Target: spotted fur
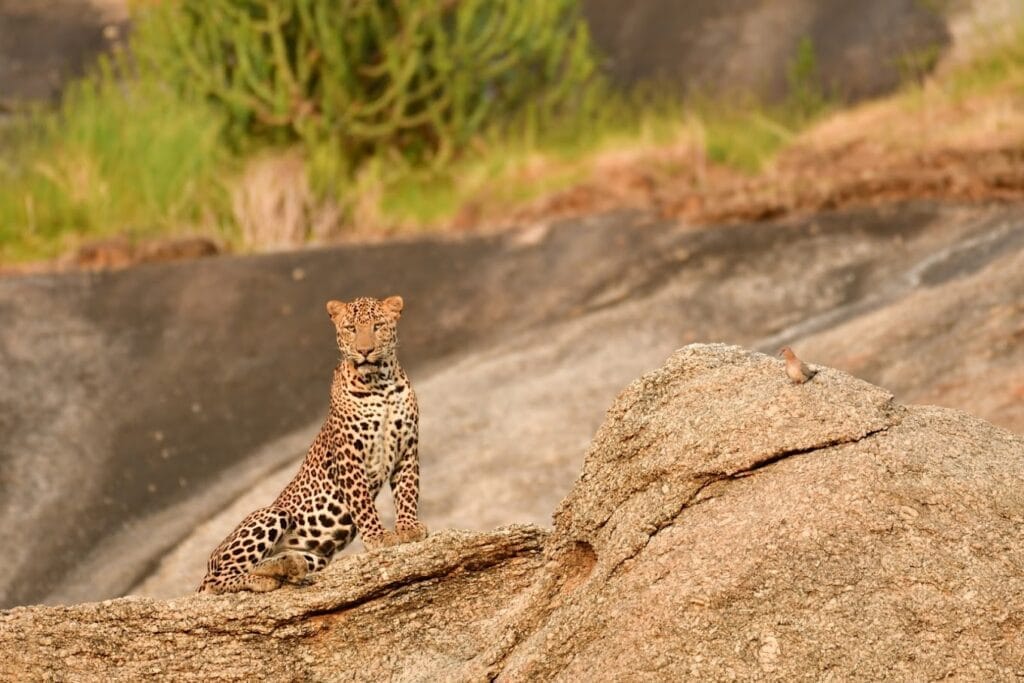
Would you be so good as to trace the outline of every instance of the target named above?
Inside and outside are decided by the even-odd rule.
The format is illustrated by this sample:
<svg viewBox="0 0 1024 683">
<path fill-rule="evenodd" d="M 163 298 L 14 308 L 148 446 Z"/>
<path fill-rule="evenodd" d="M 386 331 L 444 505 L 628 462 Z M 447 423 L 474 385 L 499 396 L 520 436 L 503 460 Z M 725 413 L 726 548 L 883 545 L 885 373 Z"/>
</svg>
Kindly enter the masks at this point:
<svg viewBox="0 0 1024 683">
<path fill-rule="evenodd" d="M 342 358 L 334 372 L 329 413 L 295 477 L 270 506 L 251 512 L 213 552 L 198 592 L 270 591 L 285 583 L 304 583 L 306 574 L 324 568 L 358 533 L 369 550 L 425 538 L 428 532 L 417 516 L 419 488 L 418 459 L 418 409 L 415 394 L 396 357 L 397 325 L 403 306 L 402 297 L 395 296 L 382 300 L 361 298 L 349 303 L 329 301 L 326 308 L 333 322 Z M 396 532 L 383 529 L 374 501 L 385 480 L 389 481 L 396 504 Z"/>
</svg>

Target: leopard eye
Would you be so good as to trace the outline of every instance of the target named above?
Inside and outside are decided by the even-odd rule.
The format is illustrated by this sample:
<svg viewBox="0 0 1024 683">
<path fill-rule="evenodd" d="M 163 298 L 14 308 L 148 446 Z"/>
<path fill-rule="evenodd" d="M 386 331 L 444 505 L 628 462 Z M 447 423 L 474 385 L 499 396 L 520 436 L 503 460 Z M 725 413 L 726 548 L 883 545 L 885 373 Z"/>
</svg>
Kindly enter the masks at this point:
<svg viewBox="0 0 1024 683">
<path fill-rule="evenodd" d="M 355 332 L 355 326 L 352 324 L 346 324 L 343 328 L 346 332 L 353 333 Z"/>
<path fill-rule="evenodd" d="M 384 324 L 379 322 L 374 324 L 373 329 L 375 333 L 379 331 L 383 328 Z"/>
</svg>

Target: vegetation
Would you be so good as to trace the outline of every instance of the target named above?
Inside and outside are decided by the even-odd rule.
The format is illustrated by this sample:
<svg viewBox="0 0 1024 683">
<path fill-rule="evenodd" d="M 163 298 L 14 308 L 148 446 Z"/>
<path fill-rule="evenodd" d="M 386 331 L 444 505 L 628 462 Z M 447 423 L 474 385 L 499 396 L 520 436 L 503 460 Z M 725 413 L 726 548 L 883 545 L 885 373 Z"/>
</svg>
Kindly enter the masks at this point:
<svg viewBox="0 0 1024 683">
<path fill-rule="evenodd" d="M 986 52 L 978 55 L 972 61 L 957 68 L 947 79 L 947 90 L 957 99 L 968 95 L 1009 88 L 1019 91 L 1024 89 L 1024 25 L 1016 29 L 1012 38 L 999 42 Z"/>
<path fill-rule="evenodd" d="M 341 165 L 340 173 L 357 169 L 368 159 L 382 157 L 405 160 L 410 166 L 439 165 L 454 157 L 486 128 L 521 120 L 537 128 L 584 105 L 596 70 L 585 23 L 579 18 L 575 0 L 461 0 L 457 2 L 425 2 L 418 0 L 325 3 L 318 0 L 233 0 L 229 2 L 182 0 L 150 6 L 141 16 L 134 50 L 143 66 L 180 92 L 210 99 L 226 111 L 235 140 L 300 141 L 309 148 L 327 144 Z"/>
<path fill-rule="evenodd" d="M 436 3 L 419 0 L 321 2 L 317 0 L 180 0 L 139 5 L 129 53 L 104 62 L 68 93 L 58 113 L 39 113 L 5 132 L 18 149 L 0 178 L 0 259 L 46 256 L 64 247 L 62 235 L 93 235 L 108 231 L 144 234 L 182 224 L 220 230 L 231 240 L 224 180 L 247 157 L 266 147 L 300 146 L 319 196 L 350 210 L 367 184 L 407 186 L 445 170 L 495 139 L 535 140 L 556 122 L 583 124 L 604 92 L 586 29 L 574 0 L 466 0 Z"/>
<path fill-rule="evenodd" d="M 472 151 L 442 168 L 413 171 L 378 165 L 368 167 L 360 177 L 359 196 L 380 197 L 378 208 L 380 224 L 411 228 L 441 224 L 463 208 L 485 205 L 494 213 L 517 208 L 528 202 L 588 180 L 602 158 L 649 153 L 668 147 L 681 147 L 698 151 L 703 147 L 704 132 L 699 121 L 688 113 L 679 102 L 638 93 L 625 95 L 608 92 L 601 107 L 551 124 L 530 134 L 511 134 L 506 130 L 494 130 L 475 139 Z"/>
<path fill-rule="evenodd" d="M 215 231 L 229 222 L 225 189 L 220 180 L 231 162 L 222 145 L 223 117 L 204 103 L 187 101 L 153 81 L 117 79 L 113 61 L 104 58 L 90 77 L 69 87 L 57 112 L 38 111 L 0 129 L 0 147 L 10 151 L 0 165 L 0 261 L 52 257 L 68 246 L 64 238 L 97 236 L 116 232 L 138 237 L 171 233 L 202 222 Z"/>
<path fill-rule="evenodd" d="M 243 245 L 234 197 L 250 159 L 286 154 L 300 156 L 317 201 L 336 207 L 336 231 L 358 222 L 363 230 L 410 229 L 445 223 L 468 206 L 512 207 L 587 180 L 604 158 L 669 149 L 694 149 L 694 157 L 755 174 L 802 130 L 832 109 L 835 99 L 819 85 L 814 44 L 803 40 L 788 69 L 790 97 L 780 104 L 691 98 L 685 105 L 650 88 L 631 93 L 615 92 L 604 80 L 575 0 L 463 0 L 459 2 L 271 0 L 141 2 L 129 49 L 101 60 L 88 76 L 68 89 L 57 111 L 36 111 L 0 127 L 0 143 L 8 152 L 0 162 L 0 262 L 50 257 L 82 240 L 114 233 L 140 237 L 186 231 L 213 234 L 239 246 Z M 1024 40 L 1014 41 L 945 78 L 948 94 L 961 97 L 1011 82 L 1024 86 Z M 908 80 L 919 80 L 937 57 L 931 53 L 908 57 Z"/>
</svg>

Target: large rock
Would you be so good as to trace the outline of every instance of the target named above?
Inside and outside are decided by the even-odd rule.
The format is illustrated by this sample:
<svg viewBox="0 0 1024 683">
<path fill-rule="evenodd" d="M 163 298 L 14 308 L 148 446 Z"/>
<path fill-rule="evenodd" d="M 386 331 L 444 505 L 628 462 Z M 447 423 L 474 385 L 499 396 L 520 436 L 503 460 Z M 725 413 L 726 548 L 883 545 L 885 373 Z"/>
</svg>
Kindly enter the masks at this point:
<svg viewBox="0 0 1024 683">
<path fill-rule="evenodd" d="M 123 0 L 0 0 L 0 115 L 7 106 L 23 105 L 27 102 L 56 99 L 65 83 L 85 71 L 98 54 L 116 45 L 127 27 L 127 3 Z"/>
<path fill-rule="evenodd" d="M 796 78 L 798 85 L 815 87 L 835 97 L 861 99 L 893 90 L 909 78 L 929 69 L 950 43 L 949 19 L 935 4 L 911 0 L 867 0 L 854 4 L 840 0 L 697 0 L 682 2 L 671 0 L 584 0 L 583 7 L 598 47 L 608 55 L 610 72 L 621 81 L 633 83 L 660 79 L 684 91 L 715 95 L 753 94 L 776 101 L 789 95 Z M 802 44 L 812 47 L 813 61 L 805 63 L 802 77 L 794 75 Z"/>
<path fill-rule="evenodd" d="M 430 528 L 490 529 L 515 522 L 549 523 L 551 511 L 571 488 L 591 438 L 620 388 L 690 341 L 727 340 L 769 352 L 790 343 L 810 360 L 845 369 L 894 391 L 901 401 L 928 402 L 966 410 L 1011 430 L 1024 432 L 1024 349 L 1014 311 L 1024 287 L 1024 271 L 1008 259 L 1024 250 L 1024 224 L 1015 206 L 965 208 L 924 203 L 820 214 L 779 223 L 700 228 L 648 222 L 642 214 L 620 214 L 493 237 L 445 241 L 429 240 L 149 266 L 117 273 L 0 279 L 0 354 L 10 361 L 0 365 L 0 528 L 4 529 L 9 572 L 0 579 L 0 605 L 94 601 L 134 593 L 161 598 L 186 594 L 201 580 L 209 551 L 252 509 L 270 503 L 293 473 L 323 419 L 326 384 L 337 351 L 322 308 L 325 293 L 408 293 L 401 354 L 422 402 L 422 511 Z M 871 349 L 857 347 L 864 331 L 844 332 L 840 343 L 804 347 L 808 336 L 861 319 L 871 328 Z M 982 295 L 985 346 L 959 306 L 940 306 L 949 287 L 958 302 Z M 909 334 L 902 314 L 875 316 L 872 312 L 913 308 L 914 335 L 942 343 L 900 344 L 898 354 L 883 349 Z M 949 381 L 979 389 L 951 394 L 921 394 Z M 910 359 L 927 373 L 887 374 Z M 945 373 L 956 367 L 973 369 L 970 376 Z M 846 350 L 873 360 L 862 366 Z M 65 533 L 68 518 L 76 519 L 73 536 Z M 89 357 L 89 375 L 77 369 Z M 106 559 L 119 556 L 116 572 Z"/>
<path fill-rule="evenodd" d="M 970 406 L 969 411 L 1017 432 L 1024 432 L 1024 248 L 1024 232 L 1013 232 L 1006 227 L 950 260 L 941 251 L 911 275 L 929 285 L 934 280 L 944 281 L 940 286 L 927 286 L 911 292 L 902 299 L 799 341 L 802 354 L 811 360 L 843 368 L 894 391 L 903 401 L 951 406 Z M 992 253 L 996 257 L 990 263 L 984 255 Z"/>
<path fill-rule="evenodd" d="M 793 85 L 816 88 L 833 98 L 856 100 L 881 95 L 927 74 L 932 68 L 949 69 L 991 51 L 994 42 L 1016 40 L 1014 32 L 1024 16 L 1024 5 L 1017 0 L 865 0 L 855 3 L 838 0 L 600 0 L 583 0 L 583 8 L 595 41 L 607 59 L 606 68 L 617 81 L 632 84 L 655 81 L 687 93 L 717 96 L 752 94 L 775 102 L 793 94 Z M 809 61 L 804 45 L 814 54 Z"/>
<path fill-rule="evenodd" d="M 511 680 L 678 679 L 688 676 L 709 680 L 758 678 L 931 679 L 953 674 L 987 680 L 1024 674 L 1024 644 L 1019 616 L 1024 605 L 1024 555 L 1018 542 L 1024 520 L 1024 440 L 962 413 L 935 408 L 900 408 L 885 391 L 828 368 L 806 386 L 788 384 L 778 361 L 732 348 L 691 346 L 675 354 L 663 368 L 634 382 L 619 398 L 594 441 L 578 485 L 558 509 L 549 548 L 565 553 L 550 573 L 578 572 L 580 555 L 593 558 L 589 573 L 568 596 L 551 590 L 538 600 L 538 611 L 550 610 L 500 664 Z"/>
<path fill-rule="evenodd" d="M 360 555 L 335 564 L 309 589 L 288 589 L 261 595 L 196 596 L 165 601 L 134 597 L 66 607 L 16 608 L 4 614 L 0 629 L 0 647 L 6 660 L 0 664 L 1 680 L 162 680 L 243 681 L 384 680 L 393 675 L 415 680 L 442 680 L 483 648 L 489 624 L 510 609 L 509 594 L 525 588 L 540 565 L 543 531 L 534 527 L 508 527 L 492 533 L 441 532 L 421 544 L 398 548 L 385 554 Z"/>
<path fill-rule="evenodd" d="M 1024 554 L 1018 541 L 1024 524 L 1024 439 L 955 410 L 899 406 L 886 391 L 826 367 L 807 385 L 791 385 L 777 359 L 723 345 L 692 345 L 675 353 L 662 368 L 635 381 L 619 396 L 591 446 L 579 480 L 558 508 L 550 535 L 534 527 L 508 527 L 489 533 L 441 532 L 422 543 L 351 557 L 327 567 L 314 586 L 259 595 L 196 596 L 164 601 L 133 597 L 76 606 L 16 608 L 0 615 L 0 678 L 134 680 L 482 680 L 679 680 L 683 678 L 929 679 L 952 676 L 981 680 L 1009 680 L 1024 673 Z"/>
</svg>

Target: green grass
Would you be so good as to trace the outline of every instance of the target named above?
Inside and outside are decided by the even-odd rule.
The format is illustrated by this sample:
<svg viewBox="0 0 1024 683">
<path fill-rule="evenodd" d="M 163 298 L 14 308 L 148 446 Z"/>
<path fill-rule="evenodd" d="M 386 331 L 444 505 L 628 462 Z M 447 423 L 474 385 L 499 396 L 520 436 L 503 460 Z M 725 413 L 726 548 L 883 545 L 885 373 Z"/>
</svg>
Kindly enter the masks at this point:
<svg viewBox="0 0 1024 683">
<path fill-rule="evenodd" d="M 15 121 L 0 133 L 0 143 L 12 152 L 0 169 L 0 260 L 11 261 L 53 257 L 81 238 L 118 234 L 136 237 L 171 234 L 187 230 L 228 230 L 226 190 L 220 180 L 231 163 L 221 144 L 222 119 L 205 105 L 185 102 L 157 84 L 141 81 L 123 83 L 114 78 L 109 62 L 103 62 L 94 75 L 70 87 L 57 112 L 38 111 Z"/>
<path fill-rule="evenodd" d="M 1007 87 L 1019 89 L 1024 89 L 1024 25 L 1016 29 L 1010 39 L 995 41 L 991 48 L 968 63 L 954 69 L 943 84 L 946 90 L 954 96 L 959 98 Z"/>
<path fill-rule="evenodd" d="M 770 112 L 761 110 L 741 110 L 720 108 L 713 114 L 701 116 L 705 133 L 705 148 L 708 159 L 712 162 L 753 174 L 762 170 L 765 164 L 775 156 L 798 131 Z"/>
<path fill-rule="evenodd" d="M 710 161 L 749 173 L 759 173 L 769 161 L 798 134 L 838 106 L 838 99 L 824 91 L 819 82 L 816 52 L 812 41 L 806 37 L 800 41 L 787 69 L 788 95 L 783 101 L 773 104 L 764 103 L 751 98 L 720 101 L 705 97 L 696 99 L 692 104 L 703 126 L 706 152 Z"/>
</svg>

